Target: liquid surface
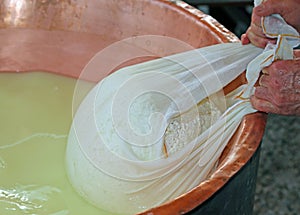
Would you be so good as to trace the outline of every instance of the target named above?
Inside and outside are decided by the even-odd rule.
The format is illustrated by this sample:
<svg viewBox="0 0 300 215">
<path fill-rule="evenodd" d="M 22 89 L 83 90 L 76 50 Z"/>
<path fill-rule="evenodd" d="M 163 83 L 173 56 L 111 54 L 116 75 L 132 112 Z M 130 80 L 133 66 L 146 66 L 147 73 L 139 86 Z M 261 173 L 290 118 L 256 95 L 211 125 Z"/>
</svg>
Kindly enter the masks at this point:
<svg viewBox="0 0 300 215">
<path fill-rule="evenodd" d="M 74 89 L 76 85 L 76 80 L 74 79 L 42 72 L 32 72 L 28 73 L 0 73 L 0 215 L 7 215 L 80 215 L 84 214 L 93 215 L 103 215 L 110 214 L 94 207 L 79 196 L 73 189 L 68 180 L 65 169 L 65 149 L 67 141 L 67 137 L 72 119 L 72 102 Z M 81 82 L 80 86 L 81 98 L 92 88 L 93 84 L 86 82 Z"/>
</svg>

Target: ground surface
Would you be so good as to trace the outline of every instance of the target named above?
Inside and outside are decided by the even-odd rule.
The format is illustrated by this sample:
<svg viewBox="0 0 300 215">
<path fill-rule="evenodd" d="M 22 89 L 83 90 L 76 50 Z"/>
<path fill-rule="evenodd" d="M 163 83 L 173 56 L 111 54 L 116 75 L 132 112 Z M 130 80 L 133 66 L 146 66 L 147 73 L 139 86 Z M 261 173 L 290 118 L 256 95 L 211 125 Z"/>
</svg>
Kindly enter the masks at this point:
<svg viewBox="0 0 300 215">
<path fill-rule="evenodd" d="M 266 130 L 262 144 L 256 191 L 254 211 L 253 215 L 298 215 L 300 211 L 300 129 L 300 117 L 290 117 L 274 115 L 269 115 Z"/>
</svg>

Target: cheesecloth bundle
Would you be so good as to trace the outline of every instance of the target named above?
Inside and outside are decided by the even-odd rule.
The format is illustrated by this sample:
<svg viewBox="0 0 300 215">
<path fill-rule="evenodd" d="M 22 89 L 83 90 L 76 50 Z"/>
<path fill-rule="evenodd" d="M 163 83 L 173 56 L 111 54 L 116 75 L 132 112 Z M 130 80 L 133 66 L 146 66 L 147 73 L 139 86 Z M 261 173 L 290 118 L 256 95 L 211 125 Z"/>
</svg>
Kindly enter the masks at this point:
<svg viewBox="0 0 300 215">
<path fill-rule="evenodd" d="M 278 15 L 263 18 L 265 34 L 277 38 L 277 45 L 267 45 L 265 50 L 249 45 L 244 46 L 239 43 L 220 44 L 193 50 L 123 68 L 110 75 L 97 84 L 89 93 L 78 108 L 71 127 L 68 142 L 66 158 L 68 175 L 75 189 L 85 198 L 93 204 L 110 212 L 124 214 L 133 214 L 158 205 L 177 197 L 193 188 L 208 177 L 209 173 L 213 170 L 223 150 L 244 116 L 255 111 L 252 107 L 249 99 L 254 90 L 254 85 L 258 79 L 261 69 L 269 65 L 276 59 L 293 59 L 293 48 L 299 44 L 299 34 Z M 222 88 L 247 69 L 246 76 L 248 83 L 239 87 L 227 95 L 223 94 Z"/>
</svg>

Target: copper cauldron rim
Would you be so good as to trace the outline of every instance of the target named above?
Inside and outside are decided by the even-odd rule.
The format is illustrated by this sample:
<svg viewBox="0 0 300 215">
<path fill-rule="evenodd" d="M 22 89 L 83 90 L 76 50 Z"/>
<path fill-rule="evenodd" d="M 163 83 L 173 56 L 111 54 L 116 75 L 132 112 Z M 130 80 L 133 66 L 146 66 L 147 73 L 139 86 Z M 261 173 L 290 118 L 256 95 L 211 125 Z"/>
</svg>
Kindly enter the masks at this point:
<svg viewBox="0 0 300 215">
<path fill-rule="evenodd" d="M 259 112 L 245 116 L 239 127 L 221 156 L 217 169 L 209 178 L 190 191 L 169 202 L 141 213 L 139 215 L 160 214 L 158 215 L 171 214 L 182 214 L 191 211 L 209 199 L 215 193 L 219 190 L 235 175 L 236 175 L 251 158 L 258 148 L 263 137 L 267 115 L 263 113 Z M 186 17 L 191 22 L 208 29 L 212 34 L 216 35 L 220 42 L 237 42 L 240 40 L 232 33 L 210 16 L 203 13 L 197 9 L 179 0 L 151 0 L 151 4 L 161 5 L 165 9 L 169 9 L 176 12 L 177 16 L 179 14 Z M 35 68 L 31 67 L 34 63 L 26 61 L 27 65 L 20 64 L 17 60 L 8 58 L 10 51 L 0 49 L 0 71 L 16 71 L 20 66 L 22 71 L 30 70 L 34 69 L 48 71 L 53 71 L 51 64 L 47 65 L 49 69 L 42 67 Z M 15 22 L 17 23 L 10 22 L 11 26 L 2 21 L 12 14 L 8 13 L 1 13 L 6 17 L 2 17 L 0 12 L 0 38 L 3 34 L 3 30 L 20 29 L 30 29 L 28 30 L 40 29 L 51 32 L 58 31 L 62 31 L 64 26 L 54 26 L 42 28 L 37 25 L 32 27 L 30 23 Z M 78 23 L 66 23 L 66 32 L 75 32 L 78 27 Z M 73 10 L 80 15 L 80 11 L 75 10 L 71 4 L 71 11 L 60 11 L 64 15 L 68 15 L 68 13 Z M 74 63 L 77 69 L 82 67 L 85 62 L 76 62 L 76 59 Z M 72 0 L 61 1 L 61 4 L 65 4 L 72 2 Z M 0 5 L 0 11 L 4 11 L 5 4 Z M 70 68 L 62 66 L 61 71 Z M 21 47 L 27 52 L 27 47 Z M 61 59 L 59 63 L 65 64 Z M 46 19 L 45 25 L 49 24 Z M 23 37 L 20 34 L 18 39 Z M 30 20 L 34 20 L 34 15 Z M 74 19 L 79 20 L 76 16 Z M 1 44 L 0 40 L 0 46 L 6 44 Z M 87 3 L 85 1 L 78 1 Z M 243 80 L 243 78 L 236 81 Z M 40 50 L 36 47 L 39 52 Z M 7 3 L 8 1 L 3 1 Z M 85 9 L 83 5 L 83 10 Z M 62 74 L 62 72 L 57 72 Z"/>
</svg>

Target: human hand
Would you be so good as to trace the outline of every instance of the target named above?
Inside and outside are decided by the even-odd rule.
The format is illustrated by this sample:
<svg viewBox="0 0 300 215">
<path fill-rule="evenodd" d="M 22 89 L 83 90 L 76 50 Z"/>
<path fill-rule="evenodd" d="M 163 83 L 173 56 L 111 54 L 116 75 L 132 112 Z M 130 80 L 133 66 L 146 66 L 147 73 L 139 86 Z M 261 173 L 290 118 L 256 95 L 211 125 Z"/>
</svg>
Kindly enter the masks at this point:
<svg viewBox="0 0 300 215">
<path fill-rule="evenodd" d="M 294 51 L 295 57 L 293 60 L 280 60 L 276 61 L 268 67 L 263 70 L 263 74 L 259 80 L 259 86 L 257 86 L 254 94 L 251 98 L 251 102 L 253 107 L 258 110 L 263 112 L 279 114 L 284 115 L 300 115 L 300 50 Z"/>
<path fill-rule="evenodd" d="M 245 34 L 243 34 L 241 38 L 242 44 L 246 44 L 251 43 L 259 47 L 264 48 L 268 42 L 275 43 L 276 40 L 267 38 L 263 32 L 261 24 L 261 18 L 273 14 L 280 14 L 284 18 L 287 23 L 295 28 L 299 33 L 300 29 L 300 19 L 299 15 L 300 9 L 300 0 L 266 0 L 261 4 L 254 8 L 252 13 L 251 24 Z"/>
</svg>

